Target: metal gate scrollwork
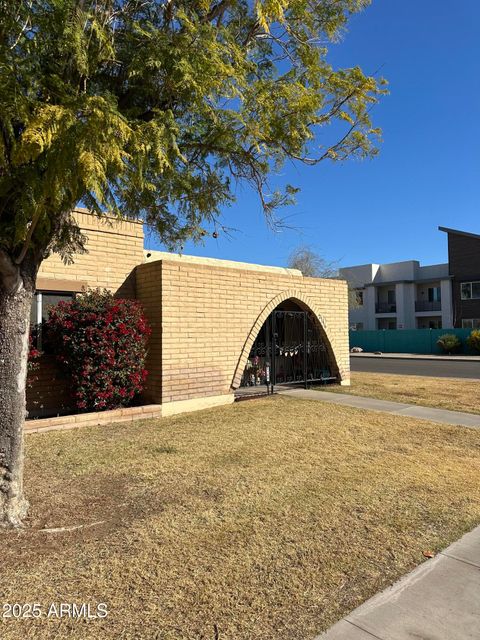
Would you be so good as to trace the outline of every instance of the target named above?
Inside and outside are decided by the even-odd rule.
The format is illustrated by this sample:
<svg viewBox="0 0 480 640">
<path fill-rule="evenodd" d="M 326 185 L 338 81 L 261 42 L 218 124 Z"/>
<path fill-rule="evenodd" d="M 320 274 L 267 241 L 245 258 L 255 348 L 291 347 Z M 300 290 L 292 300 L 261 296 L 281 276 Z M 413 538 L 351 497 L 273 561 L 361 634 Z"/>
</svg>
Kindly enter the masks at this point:
<svg viewBox="0 0 480 640">
<path fill-rule="evenodd" d="M 286 384 L 303 384 L 306 388 L 309 383 L 332 381 L 336 379 L 330 370 L 328 354 L 325 343 L 322 338 L 311 313 L 304 311 L 274 310 L 266 320 L 252 346 L 242 378 L 240 387 L 264 385 L 271 386 Z"/>
</svg>

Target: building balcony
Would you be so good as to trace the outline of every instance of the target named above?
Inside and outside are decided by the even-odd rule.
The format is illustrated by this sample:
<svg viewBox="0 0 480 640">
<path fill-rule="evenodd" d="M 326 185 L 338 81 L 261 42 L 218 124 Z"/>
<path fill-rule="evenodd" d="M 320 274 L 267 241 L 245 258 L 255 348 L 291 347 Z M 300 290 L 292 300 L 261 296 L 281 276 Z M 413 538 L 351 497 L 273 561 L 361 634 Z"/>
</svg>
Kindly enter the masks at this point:
<svg viewBox="0 0 480 640">
<path fill-rule="evenodd" d="M 415 312 L 422 312 L 441 311 L 441 301 L 424 301 L 417 300 L 415 303 Z"/>
<path fill-rule="evenodd" d="M 375 309 L 376 313 L 396 313 L 396 303 L 395 303 L 376 302 Z"/>
</svg>

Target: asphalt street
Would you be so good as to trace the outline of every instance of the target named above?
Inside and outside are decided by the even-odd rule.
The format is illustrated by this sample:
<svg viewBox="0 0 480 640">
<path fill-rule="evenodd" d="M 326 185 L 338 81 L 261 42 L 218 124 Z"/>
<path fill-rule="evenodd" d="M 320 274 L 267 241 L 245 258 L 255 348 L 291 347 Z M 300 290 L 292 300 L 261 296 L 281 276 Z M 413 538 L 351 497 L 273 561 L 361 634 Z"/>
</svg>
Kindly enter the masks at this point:
<svg viewBox="0 0 480 640">
<path fill-rule="evenodd" d="M 385 373 L 403 375 L 412 375 L 438 377 L 447 377 L 480 379 L 480 361 L 459 361 L 408 359 L 400 359 L 381 357 L 376 358 L 366 357 L 350 357 L 351 371 Z"/>
</svg>

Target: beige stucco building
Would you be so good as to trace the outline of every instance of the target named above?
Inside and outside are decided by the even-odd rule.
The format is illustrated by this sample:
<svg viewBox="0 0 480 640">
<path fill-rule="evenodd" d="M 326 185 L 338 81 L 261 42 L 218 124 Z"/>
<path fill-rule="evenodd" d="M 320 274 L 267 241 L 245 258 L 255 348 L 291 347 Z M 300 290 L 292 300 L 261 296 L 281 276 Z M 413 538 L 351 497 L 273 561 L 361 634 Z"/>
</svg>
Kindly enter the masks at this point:
<svg viewBox="0 0 480 640">
<path fill-rule="evenodd" d="M 147 361 L 149 375 L 144 395 L 145 403 L 162 405 L 162 415 L 233 402 L 235 390 L 242 385 L 269 385 L 333 378 L 343 384 L 349 384 L 348 323 L 347 285 L 344 280 L 308 278 L 296 270 L 144 250 L 143 226 L 139 222 L 97 219 L 81 209 L 74 213 L 87 239 L 87 253 L 75 257 L 73 264 L 64 265 L 58 256 L 52 256 L 44 262 L 39 273 L 36 303 L 32 310 L 32 323 L 46 317 L 49 306 L 86 288 L 105 287 L 124 297 L 136 298 L 142 302 L 152 330 Z M 70 400 L 67 389 L 51 355 L 43 359 L 38 382 L 28 391 L 28 405 L 31 415 L 50 415 L 68 412 Z"/>
</svg>

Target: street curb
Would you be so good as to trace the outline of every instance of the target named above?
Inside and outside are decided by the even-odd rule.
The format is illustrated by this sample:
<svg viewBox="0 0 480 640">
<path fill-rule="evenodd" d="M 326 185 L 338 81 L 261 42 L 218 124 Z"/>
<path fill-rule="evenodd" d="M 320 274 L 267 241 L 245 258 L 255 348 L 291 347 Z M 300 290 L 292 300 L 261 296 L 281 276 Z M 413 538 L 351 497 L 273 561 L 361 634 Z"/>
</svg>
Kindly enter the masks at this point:
<svg viewBox="0 0 480 640">
<path fill-rule="evenodd" d="M 480 356 L 446 356 L 440 355 L 418 354 L 384 354 L 362 353 L 350 353 L 350 357 L 364 358 L 383 359 L 414 360 L 423 360 L 465 362 L 480 362 Z"/>
</svg>

